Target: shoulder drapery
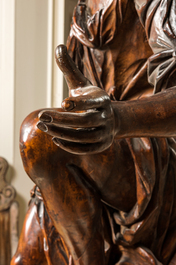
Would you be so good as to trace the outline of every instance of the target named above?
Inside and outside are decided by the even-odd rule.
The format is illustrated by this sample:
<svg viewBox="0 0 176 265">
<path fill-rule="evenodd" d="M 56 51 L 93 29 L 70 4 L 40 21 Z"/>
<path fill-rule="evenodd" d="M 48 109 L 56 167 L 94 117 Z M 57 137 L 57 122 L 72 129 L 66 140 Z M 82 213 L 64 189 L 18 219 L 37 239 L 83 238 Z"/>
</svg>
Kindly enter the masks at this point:
<svg viewBox="0 0 176 265">
<path fill-rule="evenodd" d="M 125 10 L 127 1 L 123 1 L 123 4 L 120 4 L 118 0 L 107 0 L 105 6 L 99 10 L 95 14 L 91 14 L 90 10 L 86 6 L 85 4 L 78 4 L 75 8 L 73 15 L 73 24 L 71 30 L 72 32 L 82 44 L 90 48 L 101 48 L 108 43 L 113 39 L 115 34 L 123 19 L 123 14 Z"/>
<path fill-rule="evenodd" d="M 154 94 L 169 87 L 175 86 L 176 74 L 176 0 L 135 0 L 136 9 L 140 17 L 141 21 L 145 28 L 147 35 L 149 43 L 154 53 L 154 55 L 149 58 L 149 65 L 148 70 L 149 78 L 149 82 L 153 84 L 155 88 Z"/>
<path fill-rule="evenodd" d="M 67 43 L 68 51 L 70 55 L 73 59 L 78 67 L 85 76 L 90 80 L 91 80 L 92 84 L 102 88 L 102 89 L 109 90 L 110 88 L 114 88 L 115 72 L 113 60 L 111 51 L 106 48 L 107 45 L 112 42 L 123 20 L 123 17 L 125 13 L 128 0 L 121 1 L 117 0 L 109 0 L 107 1 L 101 1 L 101 4 L 104 3 L 102 7 L 95 12 L 92 12 L 91 8 L 85 4 L 78 3 L 74 10 L 72 23 L 69 37 Z M 98 5 L 96 3 L 92 5 Z M 108 68 L 109 72 L 106 72 Z"/>
<path fill-rule="evenodd" d="M 92 83 L 108 91 L 115 91 L 113 95 L 113 100 L 127 100 L 159 92 L 168 88 L 175 86 L 176 74 L 175 66 L 176 56 L 176 0 L 132 0 L 128 1 L 118 0 L 108 1 L 106 5 L 94 14 L 90 16 L 86 12 L 86 6 L 77 6 L 75 10 L 72 28 L 68 42 L 69 52 L 71 56 L 85 76 L 90 79 Z M 176 142 L 174 138 L 156 138 L 151 139 L 147 138 L 134 138 L 126 140 L 133 158 L 136 176 L 136 203 L 129 213 L 127 213 L 116 210 L 111 215 L 111 221 L 119 228 L 114 230 L 115 243 L 122 247 L 122 257 L 118 264 L 119 265 L 125 264 L 125 256 L 130 264 L 137 264 L 135 259 L 139 256 L 139 262 L 144 254 L 151 259 L 151 264 L 169 264 L 176 250 L 176 202 L 175 198 L 176 168 Z M 150 86 L 147 80 L 147 66 L 148 68 L 148 80 L 152 85 Z M 106 19 L 111 22 L 107 26 Z M 133 248 L 139 244 L 140 248 Z M 149 49 L 149 44 L 152 50 Z M 146 33 L 143 32 L 144 28 Z"/>
<path fill-rule="evenodd" d="M 154 139 L 142 138 L 135 138 L 131 139 L 127 139 L 133 157 L 136 172 L 137 192 L 137 199 L 136 204 L 129 213 L 114 213 L 114 217 L 117 224 L 121 227 L 120 232 L 116 236 L 116 240 L 122 245 L 126 244 L 130 247 L 140 242 L 144 246 L 149 248 L 154 254 L 157 259 L 164 264 L 172 264 L 172 259 L 176 250 L 176 195 L 175 191 L 176 185 L 176 157 L 175 153 L 176 147 L 176 142 L 174 138 L 158 138 Z M 149 57 L 148 62 L 148 81 L 154 85 L 154 89 L 153 93 L 157 93 L 171 87 L 176 87 L 176 59 L 175 55 L 176 47 L 176 0 L 135 0 L 135 6 L 141 21 L 145 29 L 148 40 L 154 54 Z M 160 264 L 156 259 L 154 264 Z M 142 247 L 145 253 L 146 249 Z M 152 169 L 150 173 L 148 169 Z"/>
<path fill-rule="evenodd" d="M 140 96 L 147 93 L 152 93 L 153 89 L 147 80 L 147 59 L 152 53 L 147 41 L 144 29 L 139 20 L 133 1 L 125 0 L 102 0 L 100 10 L 97 1 L 91 3 L 91 6 L 78 3 L 74 11 L 70 34 L 67 44 L 68 50 L 70 55 L 73 59 L 80 70 L 87 78 L 91 80 L 92 84 L 106 90 L 113 100 L 126 100 L 139 97 Z M 93 11 L 96 7 L 97 11 Z"/>
</svg>

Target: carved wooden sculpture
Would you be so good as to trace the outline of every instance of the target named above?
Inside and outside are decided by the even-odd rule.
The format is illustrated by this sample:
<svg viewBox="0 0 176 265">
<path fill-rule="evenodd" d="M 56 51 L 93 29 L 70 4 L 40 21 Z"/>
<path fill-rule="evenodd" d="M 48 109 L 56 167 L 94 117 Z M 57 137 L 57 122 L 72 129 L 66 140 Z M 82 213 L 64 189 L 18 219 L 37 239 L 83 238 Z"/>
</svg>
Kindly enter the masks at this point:
<svg viewBox="0 0 176 265">
<path fill-rule="evenodd" d="M 14 251 L 13 247 L 17 247 L 17 238 L 18 230 L 17 232 L 18 214 L 18 206 L 16 202 L 14 202 L 15 194 L 15 190 L 12 186 L 7 183 L 5 178 L 8 167 L 8 163 L 7 162 L 4 158 L 0 157 L 0 264 L 3 265 L 8 265 L 10 264 L 11 256 L 12 251 Z"/>
<path fill-rule="evenodd" d="M 56 61 L 67 80 L 70 96 L 62 102 L 62 109 L 48 109 L 35 111 L 26 118 L 21 127 L 20 147 L 22 158 L 26 172 L 39 188 L 35 188 L 34 197 L 31 202 L 22 233 L 18 250 L 11 264 L 40 264 L 109 265 L 176 264 L 176 139 L 176 92 L 175 88 L 176 76 L 176 0 L 88 0 L 79 2 L 74 11 L 73 22 L 68 42 L 68 51 L 73 60 L 68 55 L 65 46 L 59 46 L 56 50 Z"/>
</svg>

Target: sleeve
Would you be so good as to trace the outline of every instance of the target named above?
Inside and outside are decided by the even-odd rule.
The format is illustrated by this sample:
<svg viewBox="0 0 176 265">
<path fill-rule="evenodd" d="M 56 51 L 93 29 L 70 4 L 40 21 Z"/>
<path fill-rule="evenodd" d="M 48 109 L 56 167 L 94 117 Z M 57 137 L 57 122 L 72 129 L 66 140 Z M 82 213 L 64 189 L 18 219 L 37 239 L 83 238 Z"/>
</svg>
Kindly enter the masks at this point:
<svg viewBox="0 0 176 265">
<path fill-rule="evenodd" d="M 154 53 L 149 59 L 148 64 L 148 79 L 150 83 L 154 85 L 155 89 L 155 93 L 159 92 L 167 88 L 175 86 L 176 70 L 176 0 L 134 0 L 137 12 L 140 18 L 141 22 L 145 28 L 148 40 L 151 47 Z"/>
<path fill-rule="evenodd" d="M 103 7 L 93 14 L 91 14 L 91 9 L 84 3 L 78 3 L 74 10 L 73 17 L 73 22 L 71 28 L 71 35 L 73 35 L 84 45 L 90 48 L 99 48 L 109 43 L 113 39 L 116 32 L 122 21 L 126 8 L 128 0 L 121 1 L 117 0 L 108 0 Z"/>
</svg>

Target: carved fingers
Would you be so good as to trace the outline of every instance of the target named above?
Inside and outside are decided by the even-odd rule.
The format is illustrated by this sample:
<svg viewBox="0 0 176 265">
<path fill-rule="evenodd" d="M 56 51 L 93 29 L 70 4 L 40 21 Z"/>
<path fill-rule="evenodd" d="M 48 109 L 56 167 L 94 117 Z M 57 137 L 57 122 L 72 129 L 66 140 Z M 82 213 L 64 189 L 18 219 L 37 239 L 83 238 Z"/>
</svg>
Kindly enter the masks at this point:
<svg viewBox="0 0 176 265">
<path fill-rule="evenodd" d="M 95 109 L 90 110 L 79 113 L 75 112 L 63 112 L 52 110 L 42 111 L 39 115 L 40 121 L 37 126 L 41 130 L 52 136 L 55 144 L 59 146 L 63 149 L 67 151 L 75 154 L 79 154 L 94 153 L 102 151 L 108 147 L 112 142 L 113 121 L 111 116 L 111 112 L 106 109 L 100 109 L 102 110 Z"/>
<path fill-rule="evenodd" d="M 83 112 L 79 113 L 69 112 L 63 112 L 51 110 L 46 110 L 48 111 L 42 111 L 39 116 L 40 120 L 41 121 L 45 123 L 47 125 L 52 125 L 50 124 L 64 128 L 76 128 L 74 127 L 81 128 L 88 128 L 101 126 L 105 124 L 106 123 L 105 116 L 102 112 L 95 110 L 90 111 L 92 112 Z M 92 117 L 93 115 L 94 119 L 92 121 Z"/>
<path fill-rule="evenodd" d="M 90 83 L 82 74 L 78 69 L 68 54 L 65 46 L 62 45 L 56 48 L 56 61 L 59 67 L 62 71 L 69 87 L 70 97 L 66 98 L 62 103 L 62 111 L 53 109 L 42 111 L 39 115 L 40 121 L 37 126 L 41 130 L 52 136 L 54 143 L 70 153 L 79 154 L 87 154 L 100 152 L 108 148 L 112 143 L 114 135 L 114 115 L 110 99 L 106 92 L 99 88 L 91 85 Z"/>
</svg>

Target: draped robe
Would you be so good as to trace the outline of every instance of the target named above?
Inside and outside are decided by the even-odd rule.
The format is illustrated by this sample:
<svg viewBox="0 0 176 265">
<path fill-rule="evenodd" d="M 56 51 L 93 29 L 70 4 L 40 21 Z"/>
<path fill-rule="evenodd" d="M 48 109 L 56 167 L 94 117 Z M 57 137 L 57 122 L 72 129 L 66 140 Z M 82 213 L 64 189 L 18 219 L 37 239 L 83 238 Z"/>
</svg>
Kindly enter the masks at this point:
<svg viewBox="0 0 176 265">
<path fill-rule="evenodd" d="M 68 42 L 68 47 L 69 53 L 81 71 L 93 84 L 102 88 L 109 94 L 112 100 L 119 101 L 136 99 L 152 95 L 175 86 L 176 78 L 176 1 L 172 0 L 141 0 L 135 1 L 119 0 L 104 1 L 104 5 L 98 10 L 94 10 L 84 4 L 76 7 L 74 12 L 72 25 Z M 140 244 L 147 252 L 146 248 L 150 249 L 159 261 L 157 261 L 153 258 L 158 265 L 160 260 L 163 264 L 168 264 L 176 250 L 176 201 L 175 197 L 176 159 L 176 139 L 172 138 L 132 138 L 130 139 L 125 139 L 134 161 L 136 176 L 136 203 L 129 213 L 123 212 L 116 210 L 111 211 L 110 217 L 113 234 L 114 242 L 128 249 L 129 253 L 124 250 L 121 260 L 128 259 L 130 254 L 131 262 L 128 264 L 137 264 L 137 253 L 134 260 L 133 260 L 130 248 Z M 139 252 L 138 248 L 135 253 Z"/>
<path fill-rule="evenodd" d="M 167 92 L 169 88 L 175 89 L 176 35 L 176 0 L 100 0 L 90 1 L 85 2 L 79 2 L 74 11 L 73 20 L 67 45 L 69 53 L 82 73 L 95 85 L 105 90 L 113 101 L 129 101 L 135 99 L 144 98 L 163 91 Z M 110 239 L 105 245 L 106 264 L 113 265 L 142 264 L 147 265 L 158 264 L 176 264 L 176 202 L 175 197 L 176 187 L 176 138 L 126 138 L 121 141 L 118 136 L 114 138 L 113 148 L 128 148 L 131 157 L 126 157 L 123 162 L 127 164 L 129 158 L 133 160 L 136 184 L 136 202 L 129 212 L 119 211 L 115 205 L 115 199 L 110 204 L 102 197 L 102 203 L 104 212 L 103 216 L 106 220 L 105 225 L 109 225 L 108 229 Z M 68 264 L 69 255 L 67 247 L 58 233 L 48 215 L 39 190 L 35 187 L 27 216 L 34 220 L 39 239 L 39 245 L 43 244 L 42 254 L 45 260 L 42 264 L 57 264 L 57 254 L 59 249 L 62 264 Z M 115 156 L 111 166 L 118 172 L 115 166 L 117 161 Z"/>
</svg>

